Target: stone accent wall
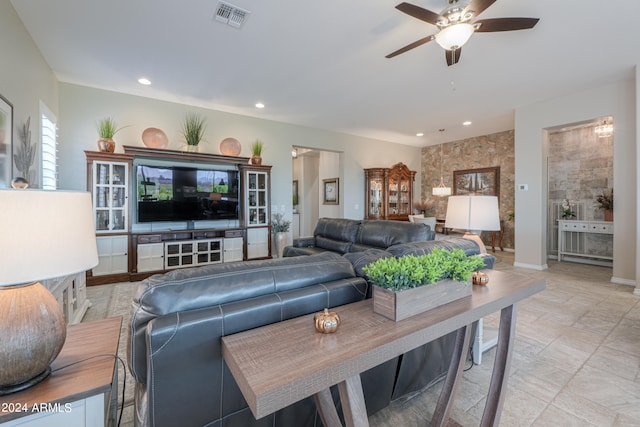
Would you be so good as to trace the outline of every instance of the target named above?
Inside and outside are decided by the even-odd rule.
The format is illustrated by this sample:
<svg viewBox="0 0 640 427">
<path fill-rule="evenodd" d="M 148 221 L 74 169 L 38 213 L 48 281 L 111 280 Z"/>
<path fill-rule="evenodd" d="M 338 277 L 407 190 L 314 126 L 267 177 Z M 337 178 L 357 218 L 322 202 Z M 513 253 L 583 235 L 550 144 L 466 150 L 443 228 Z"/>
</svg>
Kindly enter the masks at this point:
<svg viewBox="0 0 640 427">
<path fill-rule="evenodd" d="M 446 186 L 453 187 L 453 171 L 500 166 L 500 218 L 504 220 L 505 231 L 502 243 L 504 248 L 514 248 L 514 223 L 508 220 L 508 215 L 514 211 L 515 177 L 514 130 L 510 130 L 502 132 L 442 144 L 442 173 Z M 447 197 L 432 196 L 432 188 L 438 185 L 440 180 L 440 145 L 422 147 L 421 154 L 421 170 L 422 178 L 420 194 L 416 194 L 415 200 L 424 200 L 429 199 L 435 202 L 434 208 L 426 215 L 441 218 L 446 217 Z M 483 233 L 483 239 L 486 244 L 490 244 L 490 233 Z"/>
<path fill-rule="evenodd" d="M 553 132 L 549 134 L 549 156 L 548 161 L 549 203 L 561 203 L 564 198 L 583 205 L 584 209 L 579 212 L 578 220 L 604 220 L 604 210 L 598 209 L 595 203 L 596 197 L 608 189 L 613 187 L 613 137 L 600 138 L 595 134 L 593 126 L 575 128 L 564 131 Z"/>
</svg>

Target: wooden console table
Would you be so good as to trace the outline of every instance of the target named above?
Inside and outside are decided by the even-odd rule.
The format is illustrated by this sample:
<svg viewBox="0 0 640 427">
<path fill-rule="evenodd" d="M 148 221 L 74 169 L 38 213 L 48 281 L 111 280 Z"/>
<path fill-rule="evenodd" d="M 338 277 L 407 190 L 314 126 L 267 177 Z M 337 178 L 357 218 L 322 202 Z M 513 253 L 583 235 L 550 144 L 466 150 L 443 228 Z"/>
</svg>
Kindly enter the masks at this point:
<svg viewBox="0 0 640 427">
<path fill-rule="evenodd" d="M 514 338 L 517 303 L 525 298 L 543 290 L 546 282 L 511 273 L 489 271 L 490 281 L 488 286 L 474 286 L 472 295 L 399 322 L 395 322 L 373 312 L 372 299 L 333 308 L 341 317 L 341 325 L 337 333 L 325 335 L 315 332 L 312 314 L 221 338 L 223 355 L 253 414 L 258 419 L 314 394 L 318 411 L 325 426 L 341 425 L 328 387 L 337 384 L 347 426 L 369 426 L 360 378 L 360 373 L 451 332 L 458 331 L 454 353 L 432 421 L 433 426 L 446 426 L 464 364 L 472 323 L 496 311 L 501 311 L 497 353 L 481 426 L 498 426 L 506 387 Z"/>
<path fill-rule="evenodd" d="M 52 374 L 39 384 L 20 392 L 0 397 L 0 423 L 1 427 L 18 426 L 77 427 L 81 426 L 102 427 L 108 424 L 108 420 L 115 420 L 117 380 L 116 359 L 107 355 L 117 355 L 122 317 L 115 317 L 106 319 L 69 326 L 65 343 L 60 353 L 52 364 Z"/>
</svg>

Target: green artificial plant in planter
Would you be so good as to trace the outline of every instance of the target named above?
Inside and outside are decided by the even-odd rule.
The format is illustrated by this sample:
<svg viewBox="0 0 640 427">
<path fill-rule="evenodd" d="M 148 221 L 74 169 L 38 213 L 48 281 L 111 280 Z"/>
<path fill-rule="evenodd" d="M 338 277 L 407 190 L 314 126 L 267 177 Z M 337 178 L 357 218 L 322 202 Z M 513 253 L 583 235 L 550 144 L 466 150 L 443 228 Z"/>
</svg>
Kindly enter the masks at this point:
<svg viewBox="0 0 640 427">
<path fill-rule="evenodd" d="M 115 120 L 111 117 L 107 117 L 98 121 L 96 127 L 99 136 L 98 143 L 98 147 L 100 151 L 105 152 L 114 152 L 115 148 L 115 142 L 113 139 L 114 135 L 123 128 L 118 128 Z"/>
<path fill-rule="evenodd" d="M 251 150 L 252 154 L 251 159 L 251 164 L 257 165 L 261 165 L 262 161 L 261 154 L 264 144 L 261 140 L 257 139 L 251 144 Z"/>
<path fill-rule="evenodd" d="M 206 122 L 205 118 L 195 113 L 187 113 L 183 119 L 182 128 L 182 133 L 186 143 L 188 151 L 197 151 L 198 147 L 204 136 L 204 132 L 206 128 Z"/>
<path fill-rule="evenodd" d="M 484 267 L 484 261 L 478 257 L 467 257 L 463 250 L 457 249 L 450 251 L 438 248 L 434 248 L 430 254 L 417 256 L 411 255 L 398 258 L 391 257 L 379 259 L 363 268 L 369 279 L 373 284 L 374 311 L 393 320 L 398 321 L 438 306 L 469 295 L 471 291 L 470 280 L 473 272 Z"/>
</svg>

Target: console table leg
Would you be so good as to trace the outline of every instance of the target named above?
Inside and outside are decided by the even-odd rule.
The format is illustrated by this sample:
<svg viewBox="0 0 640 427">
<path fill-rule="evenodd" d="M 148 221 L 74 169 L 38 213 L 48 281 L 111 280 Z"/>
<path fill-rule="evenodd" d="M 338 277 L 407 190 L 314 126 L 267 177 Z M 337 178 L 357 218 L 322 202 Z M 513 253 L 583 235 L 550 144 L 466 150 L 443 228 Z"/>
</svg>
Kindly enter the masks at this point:
<svg viewBox="0 0 640 427">
<path fill-rule="evenodd" d="M 322 424 L 326 427 L 342 427 L 342 424 L 337 412 L 330 390 L 331 389 L 325 389 L 313 395 Z"/>
<path fill-rule="evenodd" d="M 359 375 L 355 375 L 338 384 L 338 389 L 342 405 L 343 412 L 346 427 L 369 427 L 361 380 Z"/>
<path fill-rule="evenodd" d="M 515 304 L 501 310 L 496 353 L 492 375 L 482 420 L 480 427 L 498 426 L 504 400 L 504 396 L 506 391 L 511 359 L 512 349 L 514 342 L 516 319 L 517 305 Z"/>
<path fill-rule="evenodd" d="M 457 330 L 456 341 L 452 357 L 444 384 L 431 420 L 431 426 L 436 427 L 442 427 L 447 424 L 459 383 L 459 380 L 463 372 L 466 359 L 467 350 L 469 346 L 471 334 L 471 324 Z"/>
</svg>

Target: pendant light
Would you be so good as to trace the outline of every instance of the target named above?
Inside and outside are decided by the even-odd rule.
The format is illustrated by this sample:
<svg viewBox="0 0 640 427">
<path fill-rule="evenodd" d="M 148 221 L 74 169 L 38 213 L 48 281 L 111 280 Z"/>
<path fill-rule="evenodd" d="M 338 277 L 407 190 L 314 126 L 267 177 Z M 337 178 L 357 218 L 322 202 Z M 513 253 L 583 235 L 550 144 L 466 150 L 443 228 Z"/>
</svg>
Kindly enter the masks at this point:
<svg viewBox="0 0 640 427">
<path fill-rule="evenodd" d="M 444 183 L 442 171 L 443 157 L 442 150 L 443 142 L 443 138 L 441 138 L 440 149 L 440 182 L 438 186 L 432 188 L 432 195 L 442 197 L 451 195 L 451 187 L 447 187 Z M 439 129 L 441 135 L 445 129 Z"/>
</svg>

